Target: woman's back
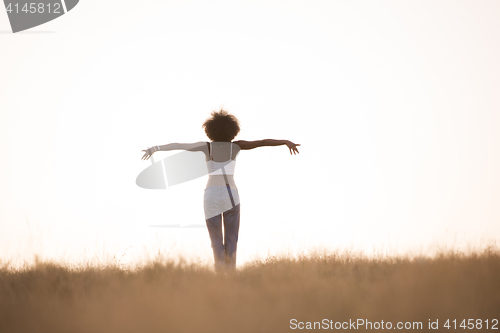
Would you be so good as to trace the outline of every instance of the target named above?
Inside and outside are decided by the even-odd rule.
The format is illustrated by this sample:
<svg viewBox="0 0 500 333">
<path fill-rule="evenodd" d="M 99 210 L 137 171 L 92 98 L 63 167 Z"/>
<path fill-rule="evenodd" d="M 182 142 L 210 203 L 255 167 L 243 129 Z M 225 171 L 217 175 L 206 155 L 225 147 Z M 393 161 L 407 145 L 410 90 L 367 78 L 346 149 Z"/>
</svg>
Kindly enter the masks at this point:
<svg viewBox="0 0 500 333">
<path fill-rule="evenodd" d="M 209 161 L 211 159 L 216 162 L 224 162 L 230 159 L 235 160 L 236 156 L 237 156 L 241 149 L 236 143 L 230 142 L 207 142 L 208 153 L 205 160 Z"/>
<path fill-rule="evenodd" d="M 207 142 L 208 153 L 206 157 L 207 166 L 209 174 L 209 178 L 206 187 L 215 186 L 224 186 L 228 183 L 231 188 L 237 189 L 236 185 L 233 178 L 237 156 L 241 149 L 237 144 L 230 142 Z"/>
</svg>

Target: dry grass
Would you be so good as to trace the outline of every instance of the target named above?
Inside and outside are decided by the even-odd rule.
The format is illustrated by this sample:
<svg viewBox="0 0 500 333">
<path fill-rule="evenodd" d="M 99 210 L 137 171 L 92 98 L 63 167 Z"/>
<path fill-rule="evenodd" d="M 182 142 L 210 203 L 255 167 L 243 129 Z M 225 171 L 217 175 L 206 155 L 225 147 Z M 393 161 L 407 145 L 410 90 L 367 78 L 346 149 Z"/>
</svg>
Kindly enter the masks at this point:
<svg viewBox="0 0 500 333">
<path fill-rule="evenodd" d="M 373 322 L 423 322 L 423 331 L 427 331 L 428 321 L 439 319 L 440 332 L 445 319 L 500 319 L 500 252 L 489 249 L 479 253 L 463 254 L 443 253 L 433 258 L 413 258 L 407 257 L 376 259 L 350 253 L 322 253 L 311 257 L 287 258 L 270 258 L 263 262 L 253 262 L 232 273 L 216 274 L 209 268 L 181 262 L 177 263 L 158 257 L 140 268 L 127 271 L 116 265 L 72 268 L 54 263 L 37 261 L 35 265 L 21 270 L 14 270 L 5 265 L 0 271 L 0 332 L 250 332 L 290 332 L 290 319 L 305 322 L 312 322 L 327 319 L 338 322 L 361 319 L 367 319 Z"/>
</svg>

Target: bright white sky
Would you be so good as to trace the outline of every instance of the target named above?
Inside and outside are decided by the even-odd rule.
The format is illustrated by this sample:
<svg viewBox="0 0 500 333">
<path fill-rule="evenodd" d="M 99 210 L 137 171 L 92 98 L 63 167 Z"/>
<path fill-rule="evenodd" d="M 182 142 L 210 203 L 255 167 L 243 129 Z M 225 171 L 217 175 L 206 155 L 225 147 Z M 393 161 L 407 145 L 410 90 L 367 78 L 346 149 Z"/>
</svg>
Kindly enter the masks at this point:
<svg viewBox="0 0 500 333">
<path fill-rule="evenodd" d="M 82 1 L 65 16 L 23 33 L 12 34 L 5 11 L 0 10 L 0 256 L 1 260 L 31 258 L 35 252 L 46 258 L 70 260 L 98 260 L 115 255 L 125 261 L 154 253 L 183 254 L 207 263 L 213 260 L 207 229 L 162 229 L 148 227 L 155 224 L 204 224 L 203 193 L 207 176 L 166 190 L 144 190 L 135 185 L 136 176 L 152 162 L 141 161 L 142 149 L 159 144 L 208 141 L 201 127 L 211 110 L 224 106 L 240 119 L 242 130 L 236 140 L 287 139 L 300 144 L 300 154 L 292 156 L 285 146 L 242 151 L 238 157 L 235 178 L 241 197 L 241 223 L 238 247 L 238 263 L 243 263 L 258 255 L 298 251 L 312 246 L 345 247 L 382 252 L 424 248 L 437 244 L 443 247 L 463 246 L 467 242 L 483 246 L 487 240 L 500 241 L 500 94 L 500 19 L 500 1 L 179 1 Z M 155 153 L 156 160 L 179 152 Z"/>
</svg>

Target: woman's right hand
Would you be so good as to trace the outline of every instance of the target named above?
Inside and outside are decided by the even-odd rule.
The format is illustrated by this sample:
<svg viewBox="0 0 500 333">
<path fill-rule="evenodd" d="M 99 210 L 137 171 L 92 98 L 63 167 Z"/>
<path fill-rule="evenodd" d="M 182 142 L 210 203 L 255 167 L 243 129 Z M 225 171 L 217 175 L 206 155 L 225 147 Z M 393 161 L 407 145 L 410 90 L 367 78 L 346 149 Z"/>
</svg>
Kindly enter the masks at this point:
<svg viewBox="0 0 500 333">
<path fill-rule="evenodd" d="M 289 141 L 287 141 L 286 144 L 289 148 L 291 155 L 293 151 L 293 154 L 298 153 L 299 153 L 298 149 L 296 147 L 301 145 L 299 144 L 294 144 L 293 142 Z"/>
</svg>

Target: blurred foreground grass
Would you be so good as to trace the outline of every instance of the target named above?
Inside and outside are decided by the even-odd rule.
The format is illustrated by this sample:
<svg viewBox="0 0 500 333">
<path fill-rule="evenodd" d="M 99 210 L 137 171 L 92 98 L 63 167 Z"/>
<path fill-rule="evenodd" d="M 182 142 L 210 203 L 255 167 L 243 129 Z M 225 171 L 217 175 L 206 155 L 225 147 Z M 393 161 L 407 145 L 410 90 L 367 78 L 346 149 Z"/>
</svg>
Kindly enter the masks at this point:
<svg viewBox="0 0 500 333">
<path fill-rule="evenodd" d="M 439 320 L 439 331 L 453 331 L 441 327 L 447 319 L 457 319 L 458 324 L 464 319 L 500 319 L 500 253 L 490 248 L 479 253 L 459 254 L 455 252 L 441 253 L 432 258 L 420 257 L 371 258 L 346 252 L 317 253 L 313 256 L 296 258 L 274 257 L 244 265 L 235 272 L 217 275 L 211 268 L 158 257 L 133 270 L 124 270 L 118 265 L 69 267 L 57 263 L 36 261 L 34 265 L 21 269 L 12 269 L 5 263 L 0 270 L 0 332 L 255 332 L 291 332 L 291 319 L 306 323 L 327 319 L 333 323 L 361 319 L 378 322 L 422 322 L 424 328 L 418 331 L 427 331 L 429 321 Z"/>
</svg>

